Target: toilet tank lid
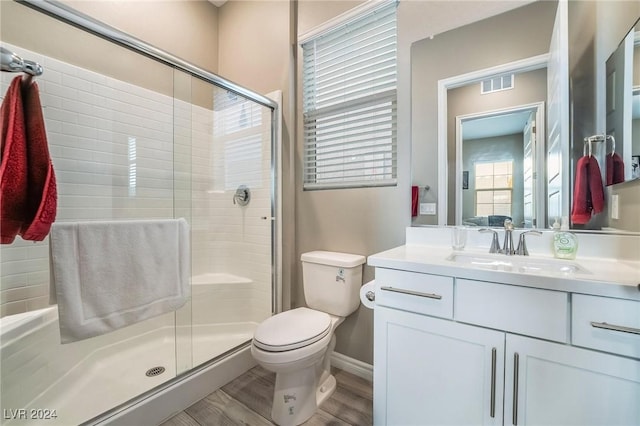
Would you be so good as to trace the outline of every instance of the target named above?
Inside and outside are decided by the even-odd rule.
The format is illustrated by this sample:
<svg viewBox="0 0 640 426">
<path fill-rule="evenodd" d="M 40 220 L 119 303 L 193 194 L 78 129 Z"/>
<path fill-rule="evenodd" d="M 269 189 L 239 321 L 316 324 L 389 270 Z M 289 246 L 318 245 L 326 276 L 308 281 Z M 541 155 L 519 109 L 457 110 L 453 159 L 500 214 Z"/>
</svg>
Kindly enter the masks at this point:
<svg viewBox="0 0 640 426">
<path fill-rule="evenodd" d="M 353 254 L 327 251 L 312 251 L 314 252 L 303 253 L 301 256 L 301 260 L 305 262 L 342 267 L 348 267 L 346 268 L 355 267 L 364 264 L 366 260 L 365 256 Z"/>
</svg>

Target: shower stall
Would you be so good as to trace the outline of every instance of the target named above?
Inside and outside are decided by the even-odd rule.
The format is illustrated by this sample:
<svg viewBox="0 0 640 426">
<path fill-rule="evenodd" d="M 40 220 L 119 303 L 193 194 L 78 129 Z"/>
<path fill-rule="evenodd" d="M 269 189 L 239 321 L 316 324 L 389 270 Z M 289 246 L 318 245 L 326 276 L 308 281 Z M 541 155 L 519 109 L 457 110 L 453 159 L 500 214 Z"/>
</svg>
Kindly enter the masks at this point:
<svg viewBox="0 0 640 426">
<path fill-rule="evenodd" d="M 57 179 L 58 203 L 57 222 L 112 220 L 184 218 L 190 223 L 191 247 L 191 299 L 178 310 L 103 335 L 61 345 L 56 305 L 49 305 L 49 241 L 35 243 L 17 238 L 13 243 L 0 246 L 1 313 L 0 324 L 0 392 L 1 424 L 91 424 L 110 420 L 204 374 L 213 375 L 226 362 L 241 353 L 246 361 L 253 332 L 258 323 L 279 310 L 279 281 L 278 135 L 279 93 L 262 96 L 194 66 L 55 2 L 32 0 L 20 2 L 2 2 L 0 39 L 4 48 L 43 67 L 44 74 L 33 78 L 39 86 L 51 156 Z M 0 97 L 4 95 L 11 81 L 22 74 L 1 72 Z"/>
</svg>

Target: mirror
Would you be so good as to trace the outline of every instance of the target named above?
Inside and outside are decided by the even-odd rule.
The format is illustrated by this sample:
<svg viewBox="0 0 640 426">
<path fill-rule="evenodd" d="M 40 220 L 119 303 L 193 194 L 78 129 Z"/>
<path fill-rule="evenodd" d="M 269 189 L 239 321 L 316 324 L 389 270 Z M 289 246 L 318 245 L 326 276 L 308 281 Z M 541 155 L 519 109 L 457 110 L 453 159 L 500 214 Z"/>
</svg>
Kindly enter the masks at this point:
<svg viewBox="0 0 640 426">
<path fill-rule="evenodd" d="M 475 166 L 462 163 L 464 150 L 461 143 L 455 143 L 465 131 L 465 127 L 456 128 L 456 123 L 484 116 L 495 116 L 526 109 L 527 104 L 547 104 L 547 66 L 557 2 L 544 2 L 532 3 L 490 18 L 480 21 L 416 42 L 412 46 L 412 164 L 413 184 L 431 189 L 422 192 L 421 202 L 437 202 L 438 216 L 416 216 L 412 225 L 431 224 L 454 224 L 469 223 L 488 224 L 490 215 L 493 224 L 497 216 L 512 216 L 520 227 L 533 226 L 534 214 L 537 221 L 545 221 L 545 200 L 537 194 L 534 206 L 533 194 L 539 192 L 530 180 L 527 184 L 528 202 L 524 201 L 524 145 L 518 158 L 514 157 L 513 182 L 517 187 L 510 188 L 512 198 L 511 215 L 499 207 L 490 214 L 486 211 L 477 212 L 478 192 L 475 188 Z M 546 167 L 545 154 L 534 149 L 527 159 L 542 171 Z M 536 124 L 540 136 L 545 132 L 546 110 Z M 528 172 L 542 184 L 541 173 L 529 168 Z M 492 84 L 494 90 L 481 92 L 483 84 Z M 467 189 L 462 189 L 462 180 L 467 182 Z M 498 87 L 506 82 L 508 87 Z M 487 157 L 477 161 L 487 162 Z M 528 212 L 525 220 L 525 205 Z M 434 122 L 431 117 L 439 117 Z"/>
<path fill-rule="evenodd" d="M 411 97 L 412 185 L 419 187 L 419 203 L 437 203 L 437 215 L 418 215 L 412 219 L 412 226 L 463 224 L 467 218 L 485 224 L 491 215 L 486 211 L 477 212 L 478 198 L 470 187 L 474 181 L 471 165 L 464 163 L 464 144 L 465 123 L 474 114 L 487 114 L 536 102 L 544 102 L 543 124 L 536 124 L 541 135 L 547 136 L 528 160 L 536 164 L 531 173 L 539 182 L 512 188 L 512 215 L 519 217 L 515 222 L 521 227 L 549 228 L 555 217 L 570 216 L 571 200 L 576 162 L 582 155 L 584 137 L 605 132 L 605 62 L 633 21 L 637 19 L 640 6 L 634 2 L 597 2 L 576 0 L 565 3 L 540 1 L 415 42 L 411 49 Z M 547 72 L 547 81 L 536 99 L 492 106 L 488 104 L 477 110 L 466 110 L 451 114 L 451 97 L 455 90 L 472 83 L 479 87 L 480 81 L 488 77 L 497 78 L 503 74 L 507 65 L 515 66 L 516 89 L 524 87 L 518 83 L 519 74 L 537 70 Z M 611 213 L 608 206 L 586 226 L 571 226 L 575 229 L 640 232 L 637 226 L 611 222 Z M 637 202 L 637 195 L 624 195 L 620 201 L 621 211 Z M 557 127 L 550 114 L 567 121 L 561 133 L 553 134 Z M 563 92 L 569 93 L 564 99 L 546 97 Z M 562 75 L 548 66 L 566 69 Z M 493 210 L 493 216 L 511 216 L 501 212 Z M 438 140 L 444 133 L 445 145 L 438 145 Z M 525 155 L 521 155 L 523 181 Z M 606 204 L 613 193 L 607 189 Z M 564 29 L 558 30 L 558 22 L 564 22 Z M 460 76 L 466 76 L 468 81 L 460 82 Z M 470 213 L 467 204 L 477 209 Z M 566 84 L 558 90 L 557 84 Z M 554 33 L 565 34 L 558 38 Z M 444 90 L 444 100 L 439 94 Z M 543 57 L 542 63 L 535 61 Z"/>
<path fill-rule="evenodd" d="M 633 26 L 616 49 L 606 61 L 606 123 L 607 135 L 613 136 L 612 142 L 605 146 L 607 185 L 616 184 L 640 178 L 640 19 Z"/>
<path fill-rule="evenodd" d="M 455 127 L 449 129 L 447 139 L 456 141 L 455 223 L 471 226 L 501 226 L 508 217 L 516 227 L 532 228 L 545 216 L 544 201 L 544 181 L 537 178 L 544 175 L 545 109 L 547 77 L 546 68 L 529 71 L 505 74 L 447 90 L 447 114 L 449 123 L 455 123 Z"/>
</svg>

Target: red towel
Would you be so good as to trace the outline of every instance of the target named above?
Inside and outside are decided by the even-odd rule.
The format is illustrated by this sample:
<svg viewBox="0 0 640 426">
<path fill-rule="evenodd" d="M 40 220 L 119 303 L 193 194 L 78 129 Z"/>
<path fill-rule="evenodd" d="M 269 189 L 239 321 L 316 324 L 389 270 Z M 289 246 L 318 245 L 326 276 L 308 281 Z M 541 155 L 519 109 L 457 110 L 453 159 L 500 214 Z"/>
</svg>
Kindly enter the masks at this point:
<svg viewBox="0 0 640 426">
<path fill-rule="evenodd" d="M 27 153 L 21 87 L 22 77 L 15 77 L 11 83 L 0 108 L 0 120 L 2 120 L 0 178 L 0 243 L 5 244 L 12 243 L 22 228 L 27 200 Z"/>
<path fill-rule="evenodd" d="M 411 187 L 412 193 L 412 198 L 411 211 L 412 217 L 414 217 L 418 216 L 419 195 L 419 187 L 417 186 L 413 186 Z"/>
<path fill-rule="evenodd" d="M 22 77 L 16 77 L 12 82 L 3 101 L 0 114 L 2 131 L 0 175 L 0 243 L 7 244 L 12 243 L 17 235 L 21 235 L 23 239 L 37 241 L 44 239 L 48 233 L 56 214 L 57 195 L 55 177 L 49 154 L 44 123 L 37 84 L 35 82 L 22 88 Z"/>
<path fill-rule="evenodd" d="M 44 119 L 41 106 L 38 86 L 36 82 L 32 83 L 23 88 L 23 99 L 25 126 L 27 141 L 28 183 L 27 204 L 25 214 L 25 220 L 21 232 L 22 238 L 26 240 L 41 241 L 47 236 L 56 216 L 57 206 L 57 193 L 55 176 L 49 152 Z"/>
<path fill-rule="evenodd" d="M 584 156 L 578 160 L 576 172 L 571 219 L 574 224 L 586 224 L 591 219 L 592 213 L 600 213 L 604 208 L 604 192 L 600 169 L 596 158 L 592 156 Z"/>
<path fill-rule="evenodd" d="M 624 182 L 624 163 L 622 159 L 619 154 L 614 152 L 614 153 L 606 155 L 606 184 L 610 185 L 619 183 Z"/>
</svg>

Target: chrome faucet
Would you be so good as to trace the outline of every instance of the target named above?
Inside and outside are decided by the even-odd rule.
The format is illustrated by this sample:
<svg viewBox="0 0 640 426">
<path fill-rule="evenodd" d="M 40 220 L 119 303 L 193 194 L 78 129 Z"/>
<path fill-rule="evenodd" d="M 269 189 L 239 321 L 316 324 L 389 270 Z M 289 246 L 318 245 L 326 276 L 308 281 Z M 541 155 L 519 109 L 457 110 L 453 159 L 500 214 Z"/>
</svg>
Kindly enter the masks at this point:
<svg viewBox="0 0 640 426">
<path fill-rule="evenodd" d="M 528 256 L 529 254 L 526 245 L 525 238 L 526 234 L 530 234 L 538 236 L 542 235 L 541 231 L 533 230 L 525 231 L 520 234 L 517 248 L 514 250 L 513 235 L 514 226 L 510 219 L 506 219 L 504 223 L 505 234 L 503 246 L 501 249 L 498 237 L 498 233 L 495 229 L 483 228 L 477 230 L 482 233 L 486 233 L 490 232 L 493 233 L 491 247 L 490 245 L 489 253 L 500 253 L 508 255 L 519 255 Z"/>
<path fill-rule="evenodd" d="M 492 229 L 486 228 L 482 228 L 478 231 L 482 233 L 486 233 L 490 232 L 493 233 L 492 239 L 492 243 L 490 248 L 489 253 L 501 253 L 501 250 L 499 241 L 498 236 L 498 232 Z"/>
<path fill-rule="evenodd" d="M 512 221 L 509 219 L 505 219 L 504 224 L 505 234 L 503 246 L 501 253 L 503 253 L 509 256 L 514 255 L 516 252 L 514 248 L 512 232 L 513 232 L 514 228 Z"/>
<path fill-rule="evenodd" d="M 542 232 L 535 230 L 528 230 L 530 231 L 525 231 L 520 234 L 518 246 L 516 250 L 516 254 L 519 255 L 528 256 L 529 254 L 526 245 L 525 238 L 526 234 L 530 234 L 538 236 L 542 236 Z"/>
</svg>

